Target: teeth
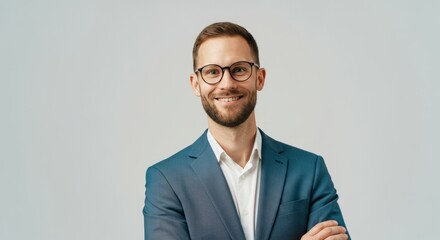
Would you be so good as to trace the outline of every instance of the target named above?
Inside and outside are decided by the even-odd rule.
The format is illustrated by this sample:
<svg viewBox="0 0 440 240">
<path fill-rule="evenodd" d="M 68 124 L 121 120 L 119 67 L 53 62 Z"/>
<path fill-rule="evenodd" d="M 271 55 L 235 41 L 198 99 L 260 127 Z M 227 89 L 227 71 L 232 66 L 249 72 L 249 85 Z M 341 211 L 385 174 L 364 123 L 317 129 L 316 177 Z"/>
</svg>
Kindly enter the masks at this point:
<svg viewBox="0 0 440 240">
<path fill-rule="evenodd" d="M 218 98 L 219 101 L 224 102 L 228 102 L 235 101 L 239 99 L 239 97 L 232 97 L 228 98 Z"/>
</svg>

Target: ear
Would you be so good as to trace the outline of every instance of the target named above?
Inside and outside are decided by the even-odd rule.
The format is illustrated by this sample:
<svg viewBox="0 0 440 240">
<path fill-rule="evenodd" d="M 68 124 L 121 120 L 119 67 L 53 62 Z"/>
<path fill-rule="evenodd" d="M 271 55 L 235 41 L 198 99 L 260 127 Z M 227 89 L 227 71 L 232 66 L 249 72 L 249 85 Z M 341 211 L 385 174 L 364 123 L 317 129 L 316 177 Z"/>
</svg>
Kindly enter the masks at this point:
<svg viewBox="0 0 440 240">
<path fill-rule="evenodd" d="M 190 83 L 193 90 L 193 92 L 196 96 L 200 97 L 201 94 L 199 93 L 201 92 L 200 89 L 200 85 L 198 79 L 197 74 L 193 73 L 190 76 Z"/>
<path fill-rule="evenodd" d="M 257 90 L 260 91 L 263 89 L 265 81 L 266 75 L 266 70 L 264 68 L 260 68 L 257 72 L 257 80 L 256 84 L 257 86 Z"/>
</svg>

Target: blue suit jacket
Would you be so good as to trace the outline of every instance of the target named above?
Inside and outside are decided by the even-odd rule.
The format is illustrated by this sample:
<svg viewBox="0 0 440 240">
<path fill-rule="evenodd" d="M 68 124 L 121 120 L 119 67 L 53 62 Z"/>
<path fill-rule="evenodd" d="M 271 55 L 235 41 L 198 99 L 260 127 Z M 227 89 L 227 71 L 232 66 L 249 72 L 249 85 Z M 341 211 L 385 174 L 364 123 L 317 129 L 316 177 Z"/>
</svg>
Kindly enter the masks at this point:
<svg viewBox="0 0 440 240">
<path fill-rule="evenodd" d="M 178 239 L 231 239 L 244 240 L 245 238 L 236 209 L 225 178 L 207 139 L 206 132 L 193 144 L 167 159 L 160 162 L 148 168 L 146 176 L 146 191 L 145 206 L 143 211 L 144 219 L 145 239 L 173 240 Z M 338 221 L 340 225 L 345 226 L 341 212 L 337 202 L 338 196 L 335 189 L 322 157 L 279 142 L 267 136 L 261 130 L 262 138 L 262 157 L 259 204 L 257 216 L 256 235 L 256 240 L 277 239 L 298 239 L 316 224 L 322 221 L 333 219 Z"/>
</svg>

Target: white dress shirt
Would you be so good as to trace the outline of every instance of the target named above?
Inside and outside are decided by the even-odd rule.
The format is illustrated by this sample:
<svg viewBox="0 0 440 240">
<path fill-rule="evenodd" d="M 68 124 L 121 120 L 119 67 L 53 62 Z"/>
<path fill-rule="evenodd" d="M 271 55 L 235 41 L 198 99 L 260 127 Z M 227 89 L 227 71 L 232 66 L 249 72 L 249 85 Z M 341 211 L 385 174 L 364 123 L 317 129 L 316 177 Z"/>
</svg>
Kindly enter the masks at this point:
<svg viewBox="0 0 440 240">
<path fill-rule="evenodd" d="M 247 240 L 254 240 L 255 236 L 255 230 L 257 219 L 258 203 L 259 189 L 260 191 L 261 153 L 262 143 L 260 131 L 258 129 L 257 132 L 250 158 L 243 168 L 230 158 L 214 138 L 208 129 L 207 137 L 211 147 L 218 161 L 229 187 L 237 212 L 239 216 L 244 233 Z"/>
</svg>

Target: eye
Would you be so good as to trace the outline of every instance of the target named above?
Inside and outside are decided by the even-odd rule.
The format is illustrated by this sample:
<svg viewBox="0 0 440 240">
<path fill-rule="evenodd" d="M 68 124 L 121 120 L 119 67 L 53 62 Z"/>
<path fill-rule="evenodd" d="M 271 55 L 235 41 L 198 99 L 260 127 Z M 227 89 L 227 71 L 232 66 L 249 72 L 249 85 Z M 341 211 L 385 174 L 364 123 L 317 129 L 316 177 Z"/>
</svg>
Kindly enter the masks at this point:
<svg viewBox="0 0 440 240">
<path fill-rule="evenodd" d="M 235 67 L 233 70 L 234 73 L 237 73 L 245 71 L 246 70 L 241 67 Z"/>
<path fill-rule="evenodd" d="M 234 66 L 231 72 L 232 72 L 232 74 L 236 75 L 240 75 L 247 74 L 248 70 L 249 71 L 248 67 L 244 66 Z"/>
<path fill-rule="evenodd" d="M 220 72 L 216 69 L 210 69 L 205 72 L 207 74 L 214 75 L 212 74 L 217 74 Z"/>
<path fill-rule="evenodd" d="M 207 67 L 203 68 L 202 72 L 204 76 L 211 77 L 215 77 L 221 74 L 221 69 L 220 69 L 216 66 L 205 66 Z"/>
</svg>

